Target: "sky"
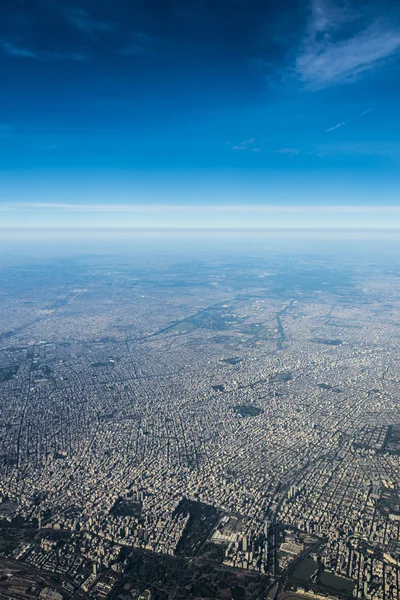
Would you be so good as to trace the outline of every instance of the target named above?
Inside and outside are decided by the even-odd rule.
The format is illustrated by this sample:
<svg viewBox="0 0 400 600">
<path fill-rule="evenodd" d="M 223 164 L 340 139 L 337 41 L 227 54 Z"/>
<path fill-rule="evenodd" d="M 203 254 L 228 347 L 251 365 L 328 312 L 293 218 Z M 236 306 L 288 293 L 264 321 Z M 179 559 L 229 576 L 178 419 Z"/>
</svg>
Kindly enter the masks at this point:
<svg viewBox="0 0 400 600">
<path fill-rule="evenodd" d="M 396 0 L 279 0 L 16 0 L 2 0 L 0 10 L 0 228 L 146 228 L 367 228 L 400 229 L 400 75 L 400 3 Z"/>
</svg>

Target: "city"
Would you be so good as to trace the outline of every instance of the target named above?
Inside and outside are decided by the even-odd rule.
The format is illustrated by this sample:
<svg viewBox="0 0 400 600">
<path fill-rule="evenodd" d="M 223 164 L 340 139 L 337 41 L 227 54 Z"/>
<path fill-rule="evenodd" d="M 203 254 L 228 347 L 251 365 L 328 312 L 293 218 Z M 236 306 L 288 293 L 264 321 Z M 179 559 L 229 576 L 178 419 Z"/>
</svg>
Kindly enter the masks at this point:
<svg viewBox="0 0 400 600">
<path fill-rule="evenodd" d="M 344 256 L 334 267 L 329 258 L 275 256 L 268 258 L 219 259 L 165 264 L 147 269 L 116 257 L 50 261 L 29 269 L 10 267 L 2 269 L 0 380 L 1 391 L 0 480 L 0 597 L 13 598 L 96 598 L 285 598 L 294 593 L 319 597 L 400 600 L 400 421 L 398 360 L 400 285 L 396 263 L 385 259 L 373 266 Z"/>
</svg>

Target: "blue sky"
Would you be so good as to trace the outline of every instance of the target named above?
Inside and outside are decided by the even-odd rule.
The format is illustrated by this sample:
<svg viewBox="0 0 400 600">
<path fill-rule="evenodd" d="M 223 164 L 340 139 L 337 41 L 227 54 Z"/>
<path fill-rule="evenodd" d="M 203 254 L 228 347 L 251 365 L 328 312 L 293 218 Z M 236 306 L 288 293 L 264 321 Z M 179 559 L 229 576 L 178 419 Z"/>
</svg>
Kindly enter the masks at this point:
<svg viewBox="0 0 400 600">
<path fill-rule="evenodd" d="M 125 0 L 2 1 L 0 11 L 0 75 L 3 83 L 0 98 L 0 227 L 347 227 L 400 228 L 399 190 L 400 186 L 400 77 L 400 6 L 397 1 L 341 2 L 334 0 L 285 0 L 278 3 L 265 0 Z"/>
</svg>

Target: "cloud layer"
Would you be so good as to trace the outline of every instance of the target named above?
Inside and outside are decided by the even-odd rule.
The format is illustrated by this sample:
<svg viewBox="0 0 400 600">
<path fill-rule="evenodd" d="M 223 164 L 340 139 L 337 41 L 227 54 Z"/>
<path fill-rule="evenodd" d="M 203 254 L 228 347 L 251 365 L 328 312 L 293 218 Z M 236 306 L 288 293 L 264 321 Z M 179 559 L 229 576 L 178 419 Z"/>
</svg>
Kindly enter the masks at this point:
<svg viewBox="0 0 400 600">
<path fill-rule="evenodd" d="M 299 205 L 277 204 L 214 204 L 210 205 L 202 204 L 126 204 L 106 204 L 89 203 L 83 204 L 63 203 L 33 202 L 31 203 L 24 203 L 0 204 L 0 210 L 4 208 L 23 209 L 47 209 L 83 211 L 118 212 L 185 212 L 189 213 L 198 212 L 205 213 L 216 212 L 263 213 L 290 213 L 313 214 L 317 213 L 324 214 L 328 213 L 361 214 L 384 214 L 391 213 L 400 215 L 400 205 L 336 205 Z"/>
<path fill-rule="evenodd" d="M 337 229 L 400 230 L 400 206 L 396 205 L 379 206 L 375 205 L 318 205 L 238 204 L 127 204 L 87 203 L 79 204 L 69 203 L 35 202 L 27 203 L 0 204 L 1 226 L 3 230 L 11 230 L 17 227 L 32 230 L 45 229 L 49 231 L 64 227 L 87 229 L 102 228 L 106 229 L 147 228 L 170 229 L 204 228 L 208 230 L 223 229 L 290 229 L 295 230 L 310 229 L 315 230 L 328 229 Z"/>
</svg>

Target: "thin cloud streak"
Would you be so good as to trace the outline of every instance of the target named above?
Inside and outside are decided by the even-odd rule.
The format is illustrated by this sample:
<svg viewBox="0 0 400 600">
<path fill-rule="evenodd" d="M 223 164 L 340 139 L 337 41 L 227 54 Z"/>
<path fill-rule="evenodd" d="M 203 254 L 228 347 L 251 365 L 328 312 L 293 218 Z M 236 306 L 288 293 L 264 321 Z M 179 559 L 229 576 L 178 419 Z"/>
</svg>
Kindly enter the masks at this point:
<svg viewBox="0 0 400 600">
<path fill-rule="evenodd" d="M 300 154 L 300 149 L 296 148 L 281 148 L 283 149 L 275 150 L 274 152 L 282 155 L 293 156 L 298 156 L 296 155 Z"/>
<path fill-rule="evenodd" d="M 236 145 L 232 146 L 232 150 L 235 151 L 244 151 L 251 150 L 260 151 L 259 147 L 255 149 L 253 147 L 256 142 L 255 138 L 251 138 L 246 140 L 245 140 Z"/>
<path fill-rule="evenodd" d="M 24 58 L 42 61 L 75 61 L 80 62 L 86 60 L 85 56 L 76 52 L 55 53 L 55 52 L 38 51 L 25 47 L 16 45 L 12 43 L 4 41 L 0 41 L 0 47 L 5 55 L 17 58 Z"/>
<path fill-rule="evenodd" d="M 74 7 L 63 11 L 64 17 L 68 23 L 93 40 L 97 40 L 97 34 L 110 31 L 112 27 L 110 23 L 103 21 L 98 21 L 92 18 L 88 12 L 81 8 L 77 7 Z"/>
<path fill-rule="evenodd" d="M 20 57 L 25 58 L 40 59 L 40 56 L 34 51 L 30 49 L 15 45 L 9 42 L 1 41 L 0 45 L 3 51 L 3 53 L 9 56 Z"/>
<path fill-rule="evenodd" d="M 372 112 L 372 109 L 369 109 L 362 112 L 351 119 L 337 123 L 337 124 L 327 129 L 326 129 L 325 133 L 327 133 L 335 130 L 343 126 L 348 124 L 350 122 L 358 119 Z"/>
<path fill-rule="evenodd" d="M 327 133 L 335 130 L 347 124 L 347 121 L 342 121 L 344 122 L 340 122 L 333 126 L 329 128 L 325 131 Z"/>
</svg>

